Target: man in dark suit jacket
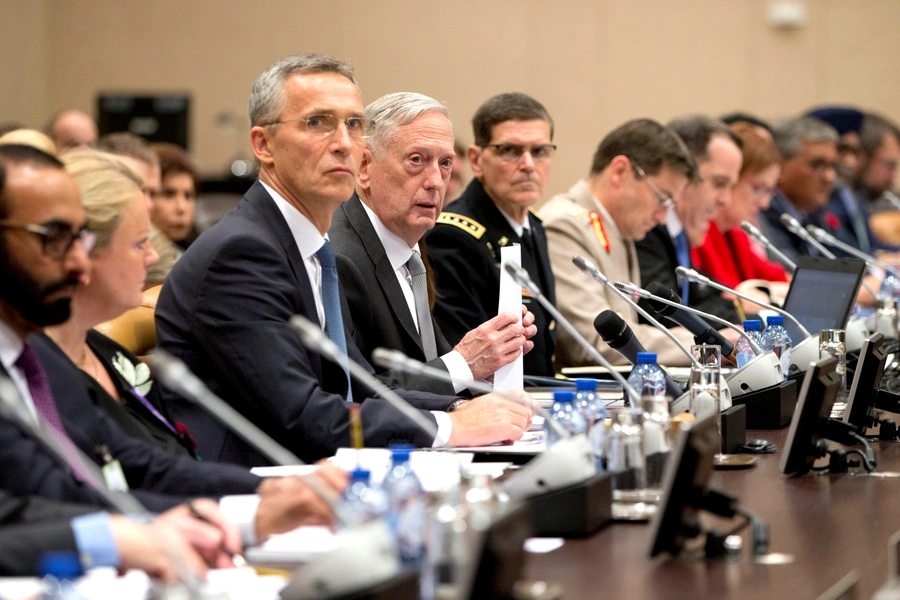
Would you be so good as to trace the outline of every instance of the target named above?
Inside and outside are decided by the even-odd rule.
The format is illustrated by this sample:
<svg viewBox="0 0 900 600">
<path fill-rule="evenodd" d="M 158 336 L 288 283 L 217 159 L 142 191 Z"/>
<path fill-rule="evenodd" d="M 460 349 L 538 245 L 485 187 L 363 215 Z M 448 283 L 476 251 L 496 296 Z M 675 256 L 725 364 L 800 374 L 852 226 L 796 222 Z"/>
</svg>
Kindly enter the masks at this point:
<svg viewBox="0 0 900 600">
<path fill-rule="evenodd" d="M 541 198 L 556 147 L 552 144 L 553 122 L 545 108 L 533 98 L 521 93 L 495 95 L 477 110 L 473 120 L 475 144 L 469 147 L 469 161 L 475 177 L 450 210 L 441 214 L 434 228 L 426 234 L 428 253 L 435 273 L 436 297 L 434 315 L 451 344 L 459 342 L 468 333 L 496 313 L 499 301 L 501 247 L 513 244 L 522 244 L 522 266 L 550 301 L 555 304 L 554 279 L 549 260 L 546 237 L 539 218 L 531 209 Z M 524 357 L 524 374 L 553 377 L 553 357 L 556 341 L 555 320 L 535 299 L 525 295 L 524 304 L 534 314 L 537 333 L 532 339 L 535 348 Z"/>
<path fill-rule="evenodd" d="M 167 509 L 198 495 L 248 494 L 265 487 L 258 509 L 243 523 L 263 536 L 273 531 L 265 524 L 293 509 L 296 516 L 321 503 L 298 497 L 294 508 L 283 505 L 284 496 L 268 499 L 282 484 L 276 483 L 260 486 L 260 479 L 240 467 L 199 462 L 187 457 L 175 457 L 127 436 L 93 406 L 78 370 L 54 344 L 35 335 L 29 344 L 25 338 L 42 328 L 69 319 L 71 294 L 87 277 L 92 236 L 84 230 L 85 218 L 76 184 L 56 158 L 26 146 L 0 146 L 0 216 L 6 217 L 0 222 L 0 293 L 0 376 L 10 379 L 15 393 L 4 393 L 3 404 L 19 403 L 26 415 L 56 439 L 66 457 L 65 465 L 40 441 L 31 436 L 31 427 L 0 417 L 0 488 L 21 497 L 36 495 L 61 501 L 108 507 L 96 486 L 102 485 L 74 456 L 76 447 L 101 466 L 117 460 L 128 487 L 149 510 Z"/>
<path fill-rule="evenodd" d="M 176 264 L 160 295 L 156 313 L 158 345 L 183 360 L 219 396 L 304 460 L 332 455 L 337 448 L 350 445 L 348 400 L 360 402 L 365 445 L 383 446 L 393 442 L 411 442 L 417 446 L 481 444 L 516 438 L 527 428 L 528 415 L 502 420 L 495 404 L 512 404 L 494 397 L 448 412 L 458 397 L 399 391 L 437 426 L 438 437 L 426 433 L 360 384 L 349 385 L 349 373 L 303 346 L 288 321 L 297 314 L 322 327 L 334 343 L 345 348 L 351 360 L 368 365 L 355 344 L 349 310 L 338 283 L 331 244 L 324 238 L 336 209 L 351 196 L 365 145 L 364 117 L 360 96 L 348 65 L 328 57 L 301 55 L 278 62 L 259 78 L 251 96 L 251 144 L 260 165 L 260 180 L 251 187 L 237 208 L 199 238 Z M 204 411 L 171 397 L 173 416 L 186 423 L 198 442 L 199 453 L 208 459 L 251 465 L 266 464 L 266 459 Z"/>
<path fill-rule="evenodd" d="M 684 142 L 698 166 L 699 181 L 688 185 L 687 189 L 674 199 L 674 206 L 670 208 L 666 225 L 658 225 L 636 244 L 642 282 L 645 286 L 651 282 L 659 282 L 675 291 L 687 305 L 723 318 L 733 323 L 738 322 L 738 314 L 731 300 L 725 300 L 717 290 L 679 282 L 675 273 L 677 266 L 693 267 L 689 249 L 703 244 L 711 222 L 718 210 L 731 202 L 731 190 L 738 180 L 742 159 L 739 139 L 723 122 L 704 116 L 693 116 L 674 120 L 668 126 L 676 131 Z M 730 329 L 722 332 L 729 340 L 734 336 Z M 718 323 L 715 328 L 722 329 Z"/>
<path fill-rule="evenodd" d="M 475 380 L 483 380 L 530 348 L 525 336 L 534 336 L 533 315 L 525 313 L 525 328 L 519 324 L 519 315 L 502 314 L 467 333 L 455 348 L 450 346 L 430 311 L 424 264 L 420 257 L 420 241 L 425 232 L 435 225 L 452 168 L 454 136 L 445 106 L 422 94 L 403 92 L 382 97 L 365 108 L 368 127 L 367 147 L 357 180 L 357 193 L 336 212 L 329 234 L 337 256 L 338 269 L 354 323 L 357 345 L 367 359 L 376 347 L 393 349 L 451 374 L 453 384 L 410 374 L 399 380 L 404 387 L 453 394 L 461 393 Z"/>
</svg>

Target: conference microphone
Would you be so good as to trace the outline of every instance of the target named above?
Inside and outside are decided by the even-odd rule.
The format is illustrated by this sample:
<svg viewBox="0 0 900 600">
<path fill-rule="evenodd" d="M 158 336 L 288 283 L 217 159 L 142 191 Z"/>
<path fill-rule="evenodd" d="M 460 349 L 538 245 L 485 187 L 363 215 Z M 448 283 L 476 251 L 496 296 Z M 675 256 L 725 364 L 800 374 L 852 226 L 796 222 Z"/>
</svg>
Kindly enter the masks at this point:
<svg viewBox="0 0 900 600">
<path fill-rule="evenodd" d="M 453 383 L 453 379 L 449 372 L 432 367 L 422 362 L 412 358 L 400 351 L 380 347 L 374 349 L 371 356 L 372 362 L 385 368 L 416 375 L 420 375 L 443 382 Z M 571 433 L 554 420 L 548 411 L 535 402 L 529 402 L 513 394 L 500 390 L 496 390 L 492 386 L 476 380 L 468 389 L 487 394 L 492 393 L 515 402 L 536 411 L 554 431 L 559 437 L 564 438 L 570 437 Z"/>
<path fill-rule="evenodd" d="M 125 491 L 111 490 L 104 484 L 104 477 L 99 467 L 77 447 L 73 444 L 64 451 L 57 440 L 42 427 L 27 408 L 13 383 L 6 377 L 0 374 L 0 416 L 14 424 L 43 444 L 54 456 L 60 464 L 72 468 L 72 463 L 76 462 L 78 468 L 90 476 L 84 478 L 84 483 L 97 492 L 110 507 L 121 514 L 139 516 L 150 521 L 157 516 L 150 512 L 131 494 Z M 189 598 L 202 597 L 203 582 L 199 573 L 194 570 L 177 545 L 171 543 L 162 535 L 156 535 L 154 539 L 171 561 L 179 578 L 190 593 Z"/>
<path fill-rule="evenodd" d="M 644 290 L 632 284 L 617 281 L 616 285 L 628 293 L 648 300 L 653 307 L 659 306 L 664 309 L 671 308 L 696 314 L 724 324 L 736 331 L 748 341 L 755 355 L 753 359 L 725 379 L 731 396 L 737 396 L 780 384 L 785 377 L 779 358 L 772 352 L 764 352 L 752 338 L 739 328 L 725 320 L 718 317 L 681 304 L 678 296 L 670 289 L 656 282 L 648 286 L 648 290 Z M 658 294 L 650 293 L 649 288 L 654 289 Z"/>
<path fill-rule="evenodd" d="M 633 308 L 651 324 L 667 336 L 690 360 L 692 365 L 699 368 L 701 366 L 688 349 L 673 335 L 669 329 L 661 324 L 645 310 L 614 286 L 605 275 L 602 274 L 593 263 L 581 255 L 577 255 L 572 258 L 573 263 L 585 274 L 599 282 L 612 291 Z"/>
<path fill-rule="evenodd" d="M 809 224 L 806 229 L 814 238 L 823 243 L 841 250 L 865 262 L 870 266 L 878 266 L 888 271 L 895 276 L 900 277 L 900 271 L 892 265 L 839 240 L 824 230 Z"/>
<path fill-rule="evenodd" d="M 629 397 L 631 406 L 639 407 L 642 403 L 639 393 L 630 386 L 622 375 L 618 373 L 612 365 L 582 336 L 571 322 L 563 316 L 553 304 L 544 295 L 539 288 L 531 279 L 527 272 L 514 262 L 508 262 L 505 267 L 507 272 L 523 287 L 529 291 L 538 301 L 590 356 L 601 366 L 605 367 L 613 378 L 622 385 L 624 393 Z"/>
<path fill-rule="evenodd" d="M 505 484 L 505 488 L 509 496 L 515 500 L 521 500 L 539 493 L 583 482 L 596 474 L 596 467 L 590 445 L 584 434 L 562 438 L 555 444 L 546 449 L 544 453 L 530 462 Z M 363 367 L 341 352 L 319 326 L 299 314 L 290 319 L 290 325 L 298 334 L 306 346 L 336 364 L 343 364 L 345 359 L 352 376 L 368 387 L 409 418 L 433 438 L 437 436 L 437 426 Z M 396 360 L 396 367 L 409 369 L 412 359 Z M 515 396 L 514 401 L 534 409 L 533 405 Z M 397 355 L 390 355 L 391 360 L 397 359 Z M 448 444 L 447 449 L 456 450 Z"/>
<path fill-rule="evenodd" d="M 306 463 L 279 443 L 239 412 L 212 392 L 187 366 L 184 362 L 165 350 L 157 349 L 147 359 L 155 376 L 161 384 L 182 397 L 200 406 L 256 449 L 274 464 L 282 466 L 299 465 Z M 329 503 L 338 518 L 345 523 L 352 523 L 353 519 L 332 489 L 323 484 L 319 478 L 313 474 L 299 476 L 314 492 Z"/>
<path fill-rule="evenodd" d="M 745 233 L 765 246 L 787 269 L 792 275 L 796 270 L 796 263 L 789 258 L 769 240 L 765 236 L 758 228 L 748 221 L 741 222 L 741 227 Z"/>
<path fill-rule="evenodd" d="M 689 321 L 689 317 L 693 319 L 701 326 L 706 324 L 702 319 L 706 319 L 720 323 L 736 332 L 747 340 L 755 355 L 759 355 L 763 353 L 756 341 L 739 327 L 725 319 L 683 304 L 679 296 L 671 289 L 658 282 L 651 283 L 645 291 L 629 282 L 622 282 L 618 281 L 614 284 L 624 292 L 646 300 L 658 314 L 671 318 L 690 330 L 688 326 L 680 322 L 676 317 Z M 723 338 L 724 342 L 733 349 L 733 344 Z M 732 352 L 725 352 L 723 347 L 723 354 L 728 355 Z M 721 333 L 715 333 L 721 337 Z"/>
<path fill-rule="evenodd" d="M 598 314 L 595 318 L 593 324 L 594 328 L 606 344 L 616 351 L 632 365 L 637 365 L 637 353 L 647 351 L 637 338 L 628 324 L 614 311 L 607 309 Z M 683 395 L 684 391 L 663 369 L 667 394 L 676 399 Z"/>
<path fill-rule="evenodd" d="M 757 299 L 710 279 L 694 270 L 679 265 L 676 269 L 677 275 L 691 282 L 709 286 L 715 289 L 733 294 L 738 297 L 745 299 L 783 316 L 795 324 L 805 337 L 809 337 L 810 333 L 795 317 L 783 309 L 773 305 L 767 304 Z"/>
<path fill-rule="evenodd" d="M 788 213 L 783 213 L 780 217 L 780 221 L 790 232 L 799 237 L 808 243 L 821 253 L 824 257 L 833 259 L 837 256 L 826 248 L 817 240 L 805 230 L 798 220 Z"/>
<path fill-rule="evenodd" d="M 716 282 L 692 269 L 679 266 L 676 270 L 677 275 L 690 281 L 710 286 L 721 291 L 732 293 L 736 296 L 755 303 L 783 316 L 795 324 L 804 336 L 802 341 L 792 346 L 790 372 L 794 373 L 807 370 L 811 363 L 818 361 L 819 357 L 818 342 L 818 336 L 812 336 L 808 330 L 792 315 L 783 309 L 763 302 L 750 296 Z"/>
<path fill-rule="evenodd" d="M 697 344 L 708 344 L 721 346 L 721 352 L 723 356 L 731 355 L 735 346 L 725 338 L 698 315 L 708 319 L 708 314 L 698 310 L 687 311 L 685 306 L 679 301 L 675 304 L 664 303 L 652 298 L 649 302 L 652 308 L 658 315 L 668 317 L 692 333 Z M 650 294 L 671 300 L 679 298 L 671 289 L 658 282 L 653 282 L 647 287 Z M 626 283 L 617 281 L 614 285 L 623 292 L 635 294 L 624 287 Z M 735 329 L 734 325 L 721 318 L 714 318 L 710 320 L 722 323 Z"/>
</svg>

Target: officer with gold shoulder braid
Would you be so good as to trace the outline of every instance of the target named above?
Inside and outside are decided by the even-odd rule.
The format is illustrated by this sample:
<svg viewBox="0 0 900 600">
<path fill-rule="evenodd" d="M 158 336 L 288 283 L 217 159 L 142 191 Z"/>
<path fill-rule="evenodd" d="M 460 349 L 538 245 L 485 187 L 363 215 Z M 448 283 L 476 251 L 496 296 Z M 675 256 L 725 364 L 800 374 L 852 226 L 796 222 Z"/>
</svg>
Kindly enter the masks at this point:
<svg viewBox="0 0 900 600">
<path fill-rule="evenodd" d="M 638 323 L 636 311 L 612 291 L 589 279 L 571 262 L 574 255 L 581 254 L 595 264 L 611 281 L 622 280 L 641 285 L 640 272 L 634 242 L 641 239 L 654 227 L 665 222 L 674 197 L 682 193 L 690 180 L 696 176 L 696 167 L 681 139 L 670 129 L 648 119 L 640 119 L 626 123 L 610 133 L 602 140 L 594 156 L 588 178 L 577 183 L 567 192 L 555 196 L 542 207 L 541 212 L 548 240 L 551 261 L 561 299 L 560 311 L 603 356 L 615 364 L 625 364 L 624 359 L 603 341 L 593 327 L 593 321 L 600 312 L 611 309 L 619 313 L 648 351 L 658 352 L 660 362 L 667 365 L 688 365 L 688 359 L 670 339 L 651 325 Z M 592 364 L 594 360 L 563 331 L 556 357 L 557 368 Z M 670 330 L 687 346 L 693 344 L 693 336 L 680 326 Z"/>
<path fill-rule="evenodd" d="M 435 277 L 436 299 L 433 315 L 451 344 L 459 342 L 465 334 L 497 314 L 499 298 L 500 248 L 516 243 L 522 245 L 522 266 L 550 300 L 555 303 L 554 278 L 548 255 L 546 237 L 540 220 L 530 208 L 541 199 L 556 146 L 552 144 L 553 122 L 545 108 L 533 98 L 521 93 L 504 93 L 487 100 L 476 112 L 473 122 L 475 144 L 469 147 L 468 156 L 474 179 L 450 209 L 440 215 L 435 226 L 425 237 L 428 253 Z M 523 291 L 523 302 L 534 315 L 537 333 L 532 339 L 535 348 L 523 358 L 525 375 L 553 376 L 553 358 L 556 336 L 556 324 L 539 303 Z"/>
</svg>

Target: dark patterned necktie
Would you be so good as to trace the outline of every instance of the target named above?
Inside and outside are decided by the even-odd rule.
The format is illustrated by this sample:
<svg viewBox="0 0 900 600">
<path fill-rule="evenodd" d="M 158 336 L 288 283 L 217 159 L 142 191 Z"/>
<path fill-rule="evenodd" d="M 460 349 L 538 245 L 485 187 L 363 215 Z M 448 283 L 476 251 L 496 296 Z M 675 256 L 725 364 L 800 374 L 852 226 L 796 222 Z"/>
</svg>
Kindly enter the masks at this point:
<svg viewBox="0 0 900 600">
<path fill-rule="evenodd" d="M 325 327 L 328 337 L 338 347 L 342 354 L 341 366 L 345 373 L 348 387 L 346 400 L 352 403 L 352 389 L 347 356 L 348 351 L 341 309 L 336 261 L 331 244 L 327 239 L 324 244 L 315 254 L 319 261 L 322 271 L 322 299 L 325 316 Z"/>
<path fill-rule="evenodd" d="M 26 344 L 22 353 L 15 364 L 24 373 L 32 400 L 45 430 L 54 441 L 77 479 L 90 484 L 95 487 L 104 487 L 103 483 L 89 470 L 83 462 L 77 448 L 65 430 L 55 404 L 47 375 L 34 349 Z"/>
</svg>

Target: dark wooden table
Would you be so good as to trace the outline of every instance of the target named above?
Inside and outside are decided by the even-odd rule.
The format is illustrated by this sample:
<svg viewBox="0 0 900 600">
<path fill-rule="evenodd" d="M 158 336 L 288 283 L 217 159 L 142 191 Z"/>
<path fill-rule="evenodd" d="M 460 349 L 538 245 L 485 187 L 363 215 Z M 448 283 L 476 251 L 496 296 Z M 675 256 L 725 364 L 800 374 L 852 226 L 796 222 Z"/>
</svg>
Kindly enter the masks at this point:
<svg viewBox="0 0 900 600">
<path fill-rule="evenodd" d="M 763 455 L 753 469 L 738 471 L 717 471 L 712 475 L 710 486 L 740 497 L 741 505 L 768 522 L 771 532 L 770 552 L 792 554 L 795 562 L 782 565 L 753 564 L 749 557 L 749 539 L 745 533 L 743 554 L 738 561 L 719 560 L 695 563 L 669 558 L 651 560 L 646 553 L 651 529 L 647 524 L 614 524 L 585 540 L 567 540 L 561 548 L 548 554 L 530 554 L 526 562 L 526 578 L 564 584 L 566 599 L 631 598 L 739 598 L 743 599 L 816 598 L 854 569 L 859 569 L 858 598 L 869 598 L 887 581 L 887 545 L 889 537 L 900 528 L 900 478 L 882 478 L 848 474 L 835 476 L 811 474 L 800 477 L 785 477 L 778 468 L 787 430 L 773 432 L 748 432 L 748 437 L 769 439 L 779 446 L 779 454 Z M 900 471 L 900 444 L 872 442 L 878 457 L 878 472 Z"/>
</svg>

